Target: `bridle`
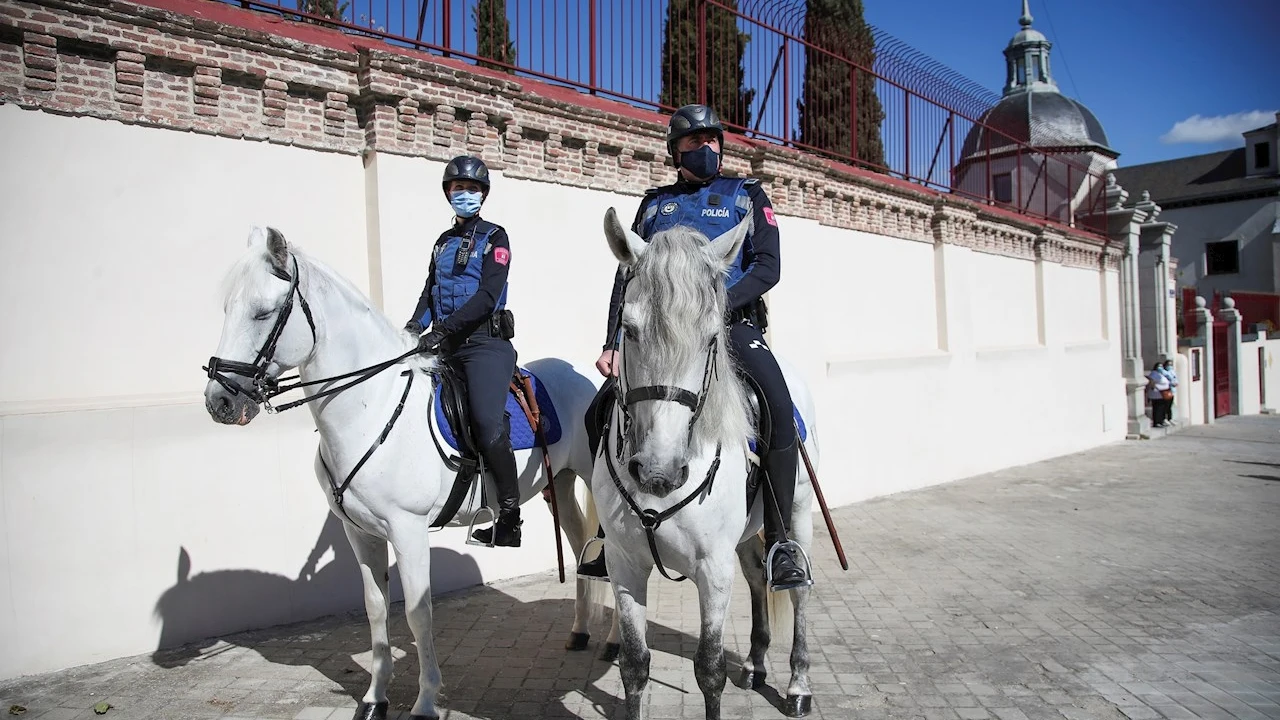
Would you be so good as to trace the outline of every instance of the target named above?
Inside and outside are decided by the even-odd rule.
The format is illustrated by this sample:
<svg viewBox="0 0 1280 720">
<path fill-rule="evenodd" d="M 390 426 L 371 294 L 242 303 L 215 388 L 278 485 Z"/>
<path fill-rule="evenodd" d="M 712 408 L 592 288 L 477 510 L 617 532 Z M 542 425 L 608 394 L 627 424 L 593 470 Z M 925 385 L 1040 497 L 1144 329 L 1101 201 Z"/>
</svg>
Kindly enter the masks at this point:
<svg viewBox="0 0 1280 720">
<path fill-rule="evenodd" d="M 274 360 L 277 345 L 293 309 L 295 296 L 301 306 L 311 331 L 313 345 L 316 341 L 316 328 L 309 305 L 299 287 L 299 270 L 296 256 L 292 256 L 293 272 L 292 276 L 272 265 L 271 274 L 290 283 L 288 296 L 276 312 L 276 321 L 252 363 L 227 360 L 212 355 L 207 366 L 201 368 L 207 372 L 208 378 L 217 382 L 232 395 L 244 394 L 250 399 L 265 406 L 270 413 L 277 410 L 270 405 L 270 399 L 286 391 L 280 389 L 280 379 L 269 377 L 268 368 Z M 234 375 L 250 379 L 250 387 L 244 387 L 227 375 Z"/>
<path fill-rule="evenodd" d="M 618 378 L 619 392 L 615 394 L 618 409 L 624 421 L 619 430 L 619 441 L 624 435 L 629 436 L 632 424 L 631 408 L 641 402 L 650 401 L 665 401 L 674 402 L 690 409 L 692 413 L 688 424 L 686 442 L 691 441 L 694 427 L 704 409 L 712 380 L 717 377 L 716 362 L 719 349 L 719 335 L 714 335 L 708 343 L 701 387 L 697 394 L 682 387 L 670 385 L 653 385 L 629 388 L 626 379 L 627 354 L 622 352 L 622 365 L 619 369 Z M 617 442 L 617 460 L 622 460 L 623 442 Z M 623 285 L 623 298 L 631 278 L 629 275 Z M 625 299 L 618 311 L 619 320 L 625 305 Z"/>
<path fill-rule="evenodd" d="M 627 389 L 626 384 L 626 353 L 622 352 L 622 363 L 618 375 L 617 407 L 623 422 L 617 433 L 614 453 L 608 452 L 610 418 L 603 429 L 600 451 L 604 456 L 608 470 L 618 492 L 638 518 L 644 529 L 655 565 L 663 577 L 677 582 L 687 580 L 685 576 L 673 577 L 667 572 L 659 556 L 655 533 L 660 525 L 697 498 L 709 495 L 721 461 L 721 443 L 717 442 L 715 454 L 702 483 L 681 501 L 661 512 L 641 508 L 623 484 L 615 466 L 615 455 L 618 462 L 622 460 L 625 438 L 630 436 L 632 418 L 629 409 L 640 402 L 651 401 L 671 401 L 687 407 L 693 412 L 688 425 L 686 442 L 691 442 L 694 427 L 705 406 L 712 379 L 717 377 L 716 362 L 719 345 L 718 333 L 708 343 L 703 377 L 700 391 L 696 394 L 684 388 L 667 385 L 653 385 Z M 630 281 L 630 275 L 624 283 L 623 296 Z M 621 306 L 617 317 L 621 318 Z"/>
<path fill-rule="evenodd" d="M 292 382 L 301 378 L 297 375 L 281 378 L 269 377 L 268 368 L 273 362 L 278 342 L 291 314 L 295 298 L 302 309 L 311 330 L 313 346 L 317 341 L 316 327 L 311 310 L 299 286 L 298 260 L 294 254 L 292 277 L 272 265 L 271 274 L 290 283 L 289 295 L 277 310 L 276 321 L 252 363 L 226 360 L 213 356 L 202 369 L 232 395 L 241 394 L 264 406 L 268 413 L 278 413 L 343 391 L 368 380 L 420 351 L 415 347 L 397 357 L 344 374 L 305 382 Z M 407 369 L 401 373 L 406 379 L 405 387 L 397 405 L 382 431 L 341 483 L 336 482 L 321 452 L 320 457 L 336 504 L 348 521 L 359 527 L 346 511 L 344 504 L 344 494 L 359 471 L 386 440 L 404 408 L 413 383 L 413 371 Z M 309 386 L 331 383 L 353 377 L 355 379 L 278 407 L 271 406 L 270 400 L 278 395 Z M 231 380 L 228 374 L 249 378 L 252 387 L 246 388 Z"/>
<path fill-rule="evenodd" d="M 268 368 L 273 362 L 277 344 L 291 314 L 295 296 L 301 306 L 311 331 L 313 346 L 317 339 L 316 327 L 311 310 L 300 288 L 297 256 L 292 256 L 294 273 L 291 277 L 272 265 L 271 273 L 277 277 L 290 283 L 289 295 L 277 311 L 276 321 L 252 363 L 226 360 L 213 356 L 202 369 L 206 371 L 208 378 L 217 382 L 232 395 L 244 394 L 249 399 L 264 406 L 269 414 L 280 412 L 341 392 L 365 381 L 420 351 L 415 347 L 394 358 L 340 375 L 303 382 L 293 382 L 300 379 L 299 375 L 277 378 L 269 377 Z M 316 385 L 321 385 L 355 377 L 351 382 L 332 387 L 295 401 L 278 406 L 271 405 L 271 399 L 294 390 Z M 247 388 L 233 381 L 227 374 L 248 378 L 252 385 Z"/>
</svg>

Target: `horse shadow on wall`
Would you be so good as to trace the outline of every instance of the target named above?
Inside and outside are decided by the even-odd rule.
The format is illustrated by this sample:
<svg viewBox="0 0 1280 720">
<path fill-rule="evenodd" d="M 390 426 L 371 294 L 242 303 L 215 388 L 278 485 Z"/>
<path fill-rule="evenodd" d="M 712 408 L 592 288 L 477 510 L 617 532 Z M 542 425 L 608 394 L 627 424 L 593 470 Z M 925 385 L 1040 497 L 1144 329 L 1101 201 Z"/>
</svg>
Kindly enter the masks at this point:
<svg viewBox="0 0 1280 720">
<path fill-rule="evenodd" d="M 330 512 L 313 548 L 296 578 L 250 569 L 220 570 L 191 575 L 191 558 L 184 546 L 178 550 L 176 583 L 162 594 L 155 606 L 154 615 L 161 623 L 161 632 L 153 662 L 163 667 L 173 667 L 186 662 L 217 642 L 216 637 L 252 628 L 265 628 L 363 608 L 363 590 L 359 566 L 343 531 L 341 521 Z M 392 570 L 389 590 L 392 600 L 402 600 L 402 590 L 397 572 Z M 461 568 L 465 581 L 480 582 L 479 573 L 473 562 L 471 569 Z M 458 570 L 456 564 L 444 559 L 440 574 Z M 332 560 L 321 564 L 332 552 Z M 438 575 L 433 565 L 433 582 Z M 433 550 L 433 562 L 439 557 Z"/>
<path fill-rule="evenodd" d="M 155 614 L 163 626 L 152 663 L 169 670 L 208 661 L 235 647 L 252 649 L 272 664 L 312 667 L 335 685 L 321 697 L 302 697 L 303 704 L 331 706 L 347 695 L 353 709 L 368 687 L 369 636 L 359 567 L 338 519 L 331 513 L 297 579 L 257 570 L 221 570 L 191 575 L 191 559 L 185 548 L 178 550 L 177 581 L 156 603 Z M 493 720 L 509 717 L 518 692 L 520 703 L 539 703 L 550 712 L 574 691 L 605 712 L 622 702 L 621 688 L 605 689 L 598 682 L 615 664 L 599 659 L 610 620 L 608 614 L 591 628 L 593 638 L 589 652 L 564 651 L 574 612 L 573 598 L 553 598 L 524 602 L 485 585 L 442 597 L 446 593 L 484 583 L 473 557 L 435 546 L 431 551 L 435 614 L 433 634 L 445 684 L 441 705 Z M 396 666 L 389 693 L 392 709 L 409 710 L 417 695 L 417 655 L 403 610 L 403 591 L 395 568 L 391 567 L 389 629 Z M 543 659 L 552 652 L 564 657 L 543 689 L 494 687 L 496 680 L 516 668 L 547 668 Z M 650 648 L 692 660 L 697 638 L 650 621 Z M 690 680 L 685 692 L 698 693 L 690 667 L 681 667 Z M 333 560 L 317 568 L 332 549 Z M 741 661 L 730 651 L 730 665 Z"/>
</svg>

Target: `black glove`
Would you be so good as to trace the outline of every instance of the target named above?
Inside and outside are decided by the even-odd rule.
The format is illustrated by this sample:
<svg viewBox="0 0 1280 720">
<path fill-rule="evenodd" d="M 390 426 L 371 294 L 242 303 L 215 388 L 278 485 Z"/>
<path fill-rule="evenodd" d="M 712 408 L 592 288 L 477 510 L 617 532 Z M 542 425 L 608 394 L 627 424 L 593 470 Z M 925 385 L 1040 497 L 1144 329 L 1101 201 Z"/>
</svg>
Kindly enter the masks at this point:
<svg viewBox="0 0 1280 720">
<path fill-rule="evenodd" d="M 439 346 L 446 336 L 442 331 L 433 329 L 433 330 L 421 336 L 418 342 L 418 351 L 424 353 L 430 353 L 437 352 Z"/>
<path fill-rule="evenodd" d="M 411 320 L 404 326 L 404 330 L 416 336 L 420 336 L 425 330 L 424 326 L 418 320 Z"/>
</svg>

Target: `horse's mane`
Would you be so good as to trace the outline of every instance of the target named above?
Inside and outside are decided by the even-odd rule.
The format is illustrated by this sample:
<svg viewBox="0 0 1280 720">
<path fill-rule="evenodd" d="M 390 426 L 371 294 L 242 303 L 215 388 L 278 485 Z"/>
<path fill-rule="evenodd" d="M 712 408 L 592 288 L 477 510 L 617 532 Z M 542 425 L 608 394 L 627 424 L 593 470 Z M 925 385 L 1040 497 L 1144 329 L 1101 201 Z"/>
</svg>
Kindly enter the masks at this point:
<svg viewBox="0 0 1280 720">
<path fill-rule="evenodd" d="M 694 441 L 710 443 L 721 441 L 728 445 L 743 442 L 754 430 L 745 388 L 737 372 L 723 319 L 726 313 L 727 291 L 705 251 L 708 242 L 705 236 L 693 229 L 680 226 L 655 234 L 634 266 L 633 282 L 647 309 L 648 323 L 656 341 L 645 348 L 656 367 L 686 367 L 707 349 L 701 342 L 708 318 L 714 318 L 718 344 L 712 380 L 702 412 L 693 429 Z"/>
<path fill-rule="evenodd" d="M 342 275 L 322 261 L 308 254 L 298 246 L 290 242 L 289 251 L 297 260 L 307 298 L 332 293 L 346 297 L 351 304 L 362 310 L 368 321 L 376 325 L 380 331 L 398 338 L 401 351 L 408 351 L 417 338 L 410 338 L 408 333 L 397 328 L 384 313 L 375 307 L 366 294 Z M 267 272 L 255 272 L 255 270 L 269 268 L 271 261 L 266 252 L 248 252 L 235 263 L 224 278 L 221 291 L 225 300 L 243 283 L 265 282 L 266 278 L 273 277 Z M 403 361 L 407 365 L 430 370 L 435 364 L 434 356 L 415 355 Z M 292 274 L 292 266 L 287 271 Z"/>
</svg>

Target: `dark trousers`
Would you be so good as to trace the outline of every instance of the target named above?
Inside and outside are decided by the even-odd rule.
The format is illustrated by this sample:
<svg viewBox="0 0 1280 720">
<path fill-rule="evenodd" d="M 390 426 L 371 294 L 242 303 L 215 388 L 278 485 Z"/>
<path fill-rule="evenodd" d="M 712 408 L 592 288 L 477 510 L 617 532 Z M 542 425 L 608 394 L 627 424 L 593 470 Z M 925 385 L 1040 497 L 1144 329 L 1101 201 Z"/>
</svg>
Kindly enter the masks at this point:
<svg viewBox="0 0 1280 720">
<path fill-rule="evenodd" d="M 479 331 L 446 355 L 447 362 L 460 372 L 466 383 L 469 416 L 474 439 L 487 467 L 492 472 L 498 492 L 499 509 L 511 510 L 519 507 L 519 493 L 515 463 L 509 436 L 509 427 L 505 409 L 508 390 L 516 366 L 516 352 L 511 342 Z"/>
<path fill-rule="evenodd" d="M 760 386 L 765 396 L 773 420 L 771 434 L 767 440 L 770 448 L 785 448 L 796 441 L 796 433 L 793 421 L 793 403 L 781 369 L 771 351 L 765 343 L 761 332 L 755 326 L 745 322 L 735 322 L 729 328 L 729 344 L 741 370 L 754 379 Z"/>
<path fill-rule="evenodd" d="M 1156 425 L 1165 423 L 1172 405 L 1172 401 L 1161 398 L 1150 398 L 1152 423 Z"/>
<path fill-rule="evenodd" d="M 729 344 L 740 369 L 752 378 L 761 388 L 772 419 L 770 437 L 766 439 L 768 451 L 761 459 L 767 477 L 764 519 L 766 544 L 770 545 L 783 539 L 784 533 L 789 535 L 797 471 L 797 436 L 793 418 L 792 400 L 781 369 L 758 328 L 747 322 L 738 321 L 729 326 Z"/>
</svg>

